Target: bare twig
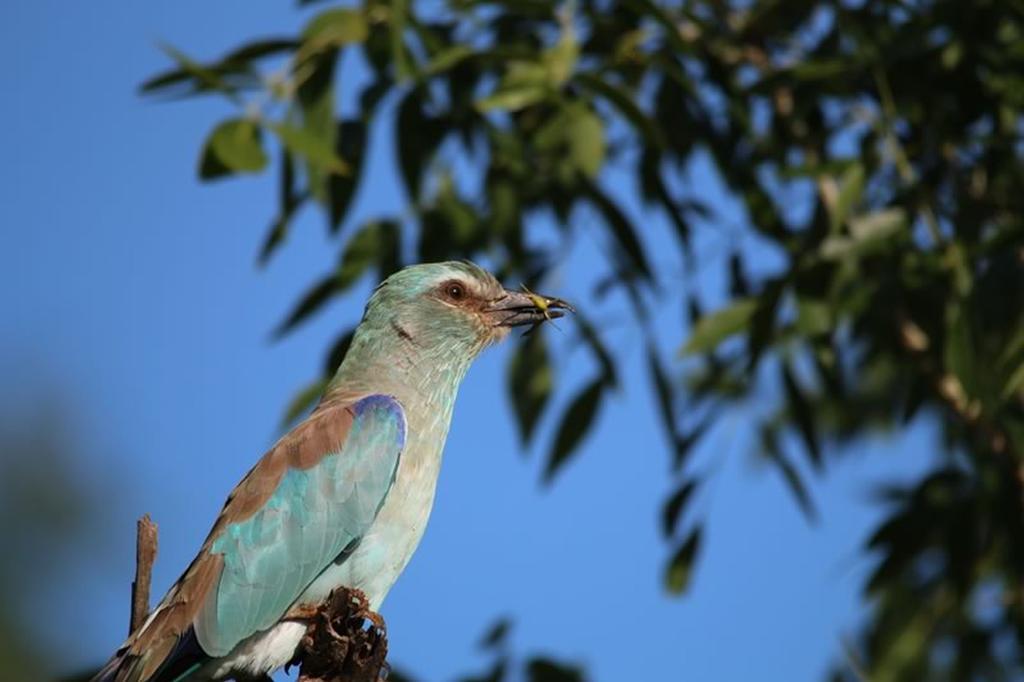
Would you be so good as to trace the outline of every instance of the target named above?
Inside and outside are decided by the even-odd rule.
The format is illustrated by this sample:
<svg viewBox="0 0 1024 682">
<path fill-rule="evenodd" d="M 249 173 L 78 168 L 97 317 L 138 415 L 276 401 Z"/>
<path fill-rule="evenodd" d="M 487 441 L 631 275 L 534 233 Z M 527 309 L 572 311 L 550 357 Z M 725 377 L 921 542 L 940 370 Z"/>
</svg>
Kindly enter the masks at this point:
<svg viewBox="0 0 1024 682">
<path fill-rule="evenodd" d="M 132 591 L 129 635 L 134 632 L 148 619 L 152 571 L 157 551 L 157 543 L 158 527 L 146 513 L 137 523 L 136 566 L 135 579 L 132 584 Z"/>
</svg>

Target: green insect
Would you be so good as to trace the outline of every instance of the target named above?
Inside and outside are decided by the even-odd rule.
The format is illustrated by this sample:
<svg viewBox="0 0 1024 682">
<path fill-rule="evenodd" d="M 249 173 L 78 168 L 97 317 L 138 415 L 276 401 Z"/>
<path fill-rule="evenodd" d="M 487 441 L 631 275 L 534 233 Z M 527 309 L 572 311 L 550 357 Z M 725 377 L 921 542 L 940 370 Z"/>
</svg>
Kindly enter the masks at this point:
<svg viewBox="0 0 1024 682">
<path fill-rule="evenodd" d="M 524 283 L 520 285 L 524 292 L 530 299 L 536 308 L 541 311 L 543 315 L 543 319 L 536 322 L 524 332 L 524 336 L 532 334 L 535 330 L 545 322 L 551 322 L 554 327 L 558 329 L 557 325 L 553 324 L 555 319 L 564 315 L 563 311 L 575 312 L 575 310 L 569 303 L 557 298 L 548 298 L 532 292 Z M 557 309 L 552 311 L 552 307 Z"/>
</svg>

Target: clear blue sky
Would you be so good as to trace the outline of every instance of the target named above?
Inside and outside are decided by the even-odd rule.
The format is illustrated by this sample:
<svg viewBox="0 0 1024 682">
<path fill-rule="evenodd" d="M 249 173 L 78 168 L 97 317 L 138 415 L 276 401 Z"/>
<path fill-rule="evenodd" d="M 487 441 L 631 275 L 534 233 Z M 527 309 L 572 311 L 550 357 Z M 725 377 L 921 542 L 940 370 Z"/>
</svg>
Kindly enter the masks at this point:
<svg viewBox="0 0 1024 682">
<path fill-rule="evenodd" d="M 55 395 L 73 416 L 69 429 L 75 481 L 104 502 L 96 535 L 55 570 L 56 582 L 32 597 L 42 606 L 64 605 L 60 625 L 39 609 L 29 627 L 44 644 L 60 642 L 65 670 L 101 662 L 125 634 L 136 516 L 149 511 L 161 526 L 161 547 L 153 587 L 161 594 L 191 559 L 231 487 L 276 436 L 283 405 L 298 386 L 317 375 L 326 343 L 338 329 L 358 319 L 369 284 L 282 342 L 270 343 L 269 332 L 308 284 L 333 264 L 337 248 L 311 213 L 268 270 L 254 267 L 258 244 L 276 204 L 271 177 L 202 186 L 194 174 L 201 135 L 230 109 L 218 102 L 156 104 L 137 97 L 136 84 L 168 63 L 155 44 L 164 40 L 206 59 L 249 37 L 295 30 L 306 17 L 287 2 L 62 2 L 0 3 L 0 122 L 6 159 L 2 167 L 0 409 L 7 425 Z M 518 652 L 546 651 L 585 665 L 595 680 L 805 680 L 818 679 L 864 612 L 858 592 L 867 567 L 857 551 L 878 515 L 866 502 L 872 484 L 918 471 L 923 457 L 903 454 L 923 450 L 935 437 L 927 428 L 861 443 L 812 487 L 822 521 L 808 525 L 774 471 L 756 466 L 745 426 L 751 410 L 722 421 L 696 456 L 695 468 L 712 474 L 693 511 L 708 517 L 707 540 L 691 593 L 680 599 L 667 598 L 659 580 L 668 549 L 659 538 L 657 520 L 668 489 L 666 448 L 646 385 L 639 337 L 625 329 L 612 338 L 628 356 L 626 388 L 605 405 L 600 425 L 579 456 L 548 491 L 538 486 L 541 451 L 522 457 L 502 384 L 509 347 L 489 352 L 471 371 L 459 399 L 432 521 L 419 551 L 385 604 L 394 662 L 425 680 L 447 680 L 483 665 L 474 643 L 499 614 L 515 619 L 514 644 Z M 404 205 L 387 141 L 379 139 L 357 211 L 367 215 Z M 597 246 L 583 246 L 551 282 L 555 294 L 583 298 L 573 281 L 598 263 Z M 578 385 L 591 369 L 577 352 L 558 371 L 563 386 Z M 676 302 L 661 322 L 672 344 L 684 340 Z M 56 550 L 42 538 L 34 554 L 1 561 L 52 561 Z M 654 225 L 654 255 L 674 249 L 664 231 Z M 696 174 L 688 180 L 715 197 L 714 179 Z M 669 256 L 655 255 L 659 268 L 675 267 Z"/>
</svg>

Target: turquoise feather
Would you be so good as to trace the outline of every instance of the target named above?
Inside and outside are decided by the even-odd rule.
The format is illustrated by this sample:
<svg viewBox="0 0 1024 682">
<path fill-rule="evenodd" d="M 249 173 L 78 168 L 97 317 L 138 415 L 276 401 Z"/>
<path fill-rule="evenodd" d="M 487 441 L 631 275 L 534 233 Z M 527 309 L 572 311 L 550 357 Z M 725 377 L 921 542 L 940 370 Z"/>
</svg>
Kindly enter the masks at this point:
<svg viewBox="0 0 1024 682">
<path fill-rule="evenodd" d="M 274 624 L 312 582 L 348 545 L 362 536 L 372 524 L 392 484 L 405 438 L 405 415 L 399 403 L 389 396 L 372 395 L 354 404 L 355 419 L 348 437 L 336 452 L 329 453 L 315 466 L 306 470 L 290 469 L 261 510 L 243 522 L 230 524 L 214 542 L 210 552 L 223 555 L 224 568 L 215 592 L 205 602 L 195 626 L 197 638 L 204 651 L 212 657 L 226 655 L 243 639 Z"/>
</svg>

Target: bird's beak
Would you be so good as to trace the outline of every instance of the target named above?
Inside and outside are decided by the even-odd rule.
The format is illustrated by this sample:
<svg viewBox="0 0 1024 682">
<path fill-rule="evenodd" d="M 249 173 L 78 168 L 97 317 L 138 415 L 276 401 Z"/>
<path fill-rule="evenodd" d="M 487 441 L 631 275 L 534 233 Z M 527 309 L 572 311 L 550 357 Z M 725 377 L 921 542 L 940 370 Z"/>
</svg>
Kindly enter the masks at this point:
<svg viewBox="0 0 1024 682">
<path fill-rule="evenodd" d="M 492 321 L 494 326 L 501 327 L 510 327 L 537 324 L 564 316 L 566 312 L 576 312 L 572 305 L 561 299 L 542 295 L 527 291 L 510 290 L 506 289 L 503 296 L 495 300 L 485 311 Z"/>
</svg>

